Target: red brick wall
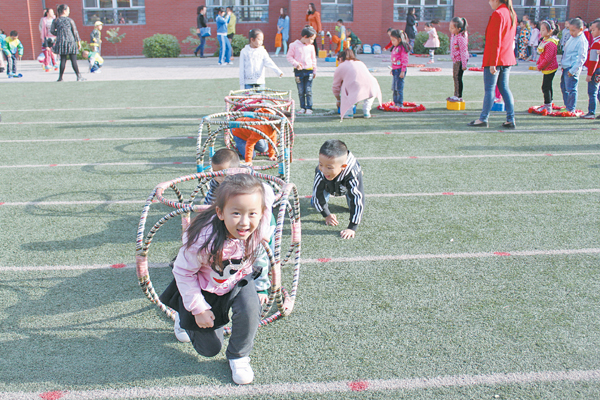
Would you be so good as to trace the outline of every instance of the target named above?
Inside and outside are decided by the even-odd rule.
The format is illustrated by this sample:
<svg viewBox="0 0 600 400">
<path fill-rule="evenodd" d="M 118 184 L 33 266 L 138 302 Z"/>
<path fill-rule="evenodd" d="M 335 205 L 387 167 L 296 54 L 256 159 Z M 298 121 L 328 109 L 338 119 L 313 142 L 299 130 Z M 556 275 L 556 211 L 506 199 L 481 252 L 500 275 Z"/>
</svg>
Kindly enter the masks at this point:
<svg viewBox="0 0 600 400">
<path fill-rule="evenodd" d="M 119 56 L 142 55 L 143 39 L 151 36 L 156 33 L 165 33 L 174 35 L 181 41 L 190 35 L 189 29 L 196 25 L 196 9 L 198 5 L 204 4 L 204 0 L 197 1 L 187 0 L 168 1 L 160 0 L 146 0 L 146 25 L 126 25 L 118 26 L 126 36 L 117 47 Z M 8 34 L 10 30 L 17 29 L 24 46 L 24 59 L 34 59 L 41 50 L 38 28 L 39 21 L 42 16 L 42 0 L 22 0 L 14 1 L 2 0 L 0 4 L 0 27 Z M 380 43 L 383 47 L 388 43 L 387 28 L 405 29 L 405 21 L 393 22 L 393 0 L 354 0 L 354 21 L 345 23 L 367 44 Z M 311 0 L 270 0 L 269 23 L 237 23 L 237 33 L 247 36 L 250 29 L 259 28 L 265 33 L 265 47 L 270 51 L 274 51 L 274 39 L 280 7 L 287 7 L 290 18 L 290 41 L 298 40 L 302 28 L 305 24 L 306 11 Z M 485 1 L 474 8 L 472 0 L 454 0 L 454 15 L 467 18 L 470 32 L 485 33 L 485 28 L 492 11 Z M 600 0 L 569 0 L 569 16 L 581 15 L 587 22 L 600 17 Z M 82 11 L 82 0 L 71 0 L 71 17 L 75 21 L 82 39 L 88 42 L 93 26 L 83 26 Z M 105 25 L 103 32 L 103 54 L 109 56 L 116 54 L 114 45 L 105 40 L 107 30 L 117 26 Z M 46 7 L 55 8 L 66 0 L 46 0 Z M 207 41 L 207 54 L 215 51 L 217 47 L 216 41 Z M 335 22 L 323 22 L 323 29 L 334 33 Z M 448 23 L 442 22 L 438 30 L 448 35 Z M 191 54 L 193 50 L 186 44 L 182 44 L 182 54 Z M 216 25 L 212 22 L 213 36 L 215 39 Z M 319 1 L 312 0 L 320 11 L 321 7 Z M 423 31 L 423 22 L 418 27 L 419 31 Z M 325 48 L 329 47 L 326 39 Z"/>
</svg>

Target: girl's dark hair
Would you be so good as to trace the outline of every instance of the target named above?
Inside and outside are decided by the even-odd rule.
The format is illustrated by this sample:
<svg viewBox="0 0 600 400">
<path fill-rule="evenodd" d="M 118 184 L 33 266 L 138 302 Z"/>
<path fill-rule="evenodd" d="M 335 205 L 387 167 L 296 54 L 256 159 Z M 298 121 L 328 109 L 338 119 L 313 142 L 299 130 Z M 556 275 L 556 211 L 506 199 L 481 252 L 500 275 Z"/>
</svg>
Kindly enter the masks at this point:
<svg viewBox="0 0 600 400">
<path fill-rule="evenodd" d="M 64 4 L 60 4 L 57 8 L 58 17 L 59 16 L 61 16 L 68 7 L 68 5 Z"/>
<path fill-rule="evenodd" d="M 459 33 L 462 33 L 468 30 L 468 24 L 466 18 L 457 17 L 453 17 L 451 21 L 454 25 L 459 31 Z"/>
<path fill-rule="evenodd" d="M 199 15 L 205 7 L 204 5 L 200 5 L 202 6 L 198 6 L 197 9 L 197 15 Z"/>
<path fill-rule="evenodd" d="M 249 35 L 249 39 L 256 39 L 259 33 L 264 35 L 261 29 L 256 28 L 251 30 L 250 29 Z"/>
<path fill-rule="evenodd" d="M 48 13 L 48 9 L 46 7 L 43 11 L 43 16 L 46 17 L 47 17 Z"/>
<path fill-rule="evenodd" d="M 223 7 L 219 7 L 216 11 L 217 11 L 217 15 L 219 15 L 223 12 L 225 12 L 225 9 Z"/>
<path fill-rule="evenodd" d="M 329 158 L 336 158 L 348 155 L 348 150 L 346 145 L 343 141 L 336 139 L 331 139 L 324 142 L 319 151 L 319 154 L 323 155 Z"/>
<path fill-rule="evenodd" d="M 281 9 L 283 10 L 283 14 L 280 13 L 279 18 L 281 19 L 285 19 L 287 15 L 287 8 L 283 7 Z"/>
<path fill-rule="evenodd" d="M 415 8 L 410 8 L 407 13 L 409 15 L 415 15 Z"/>
<path fill-rule="evenodd" d="M 582 19 L 580 18 L 574 18 L 569 21 L 569 24 L 574 26 L 578 29 L 582 29 L 584 27 L 584 23 Z"/>
<path fill-rule="evenodd" d="M 301 36 L 304 37 L 309 37 L 316 36 L 317 33 L 315 29 L 311 26 L 307 25 L 302 29 Z"/>
<path fill-rule="evenodd" d="M 429 22 L 425 23 L 425 26 L 428 27 L 433 27 L 434 24 L 432 20 L 431 22 Z"/>
<path fill-rule="evenodd" d="M 9 36 L 13 37 L 17 37 L 18 35 L 18 31 L 14 30 L 11 31 Z"/>
<path fill-rule="evenodd" d="M 390 28 L 387 29 L 387 33 L 391 32 L 391 31 L 394 29 L 390 27 Z"/>
<path fill-rule="evenodd" d="M 544 20 L 540 22 L 539 25 L 541 28 L 541 25 L 545 25 L 548 27 L 548 31 L 549 31 L 551 35 L 557 35 L 560 30 L 556 23 L 555 22 L 551 20 Z"/>
<path fill-rule="evenodd" d="M 411 48 L 410 43 L 407 36 L 405 32 L 400 30 L 395 29 L 391 31 L 390 36 L 400 40 L 400 46 L 403 46 L 406 51 L 410 52 Z"/>
<path fill-rule="evenodd" d="M 337 59 L 343 62 L 344 61 L 358 61 L 352 49 L 349 48 L 339 52 L 337 55 Z"/>
<path fill-rule="evenodd" d="M 267 212 L 265 202 L 265 190 L 260 180 L 249 174 L 241 173 L 226 177 L 216 191 L 216 198 L 213 204 L 194 218 L 187 230 L 187 241 L 184 245 L 188 249 L 197 242 L 204 228 L 210 227 L 211 231 L 198 251 L 198 255 L 205 250 L 208 254 L 210 266 L 215 271 L 221 273 L 224 269 L 222 256 L 224 245 L 229 235 L 224 222 L 217 217 L 217 207 L 222 213 L 228 200 L 237 195 L 258 193 L 261 197 L 263 213 Z M 246 241 L 244 258 L 250 263 L 254 263 L 259 249 L 261 234 L 259 226 Z"/>
<path fill-rule="evenodd" d="M 314 14 L 312 13 L 316 12 L 316 8 L 314 3 L 310 2 L 312 3 L 309 3 L 310 8 L 311 6 L 311 11 L 307 12 L 310 14 Z"/>
</svg>

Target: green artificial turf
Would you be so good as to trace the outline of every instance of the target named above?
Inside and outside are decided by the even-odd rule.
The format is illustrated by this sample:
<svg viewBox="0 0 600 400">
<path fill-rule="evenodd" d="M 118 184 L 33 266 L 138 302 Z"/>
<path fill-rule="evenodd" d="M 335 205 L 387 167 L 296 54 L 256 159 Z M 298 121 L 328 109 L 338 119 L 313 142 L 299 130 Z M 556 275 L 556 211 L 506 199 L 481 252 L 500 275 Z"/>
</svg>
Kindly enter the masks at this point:
<svg viewBox="0 0 600 400">
<path fill-rule="evenodd" d="M 546 118 L 525 113 L 528 107 L 542 103 L 537 80 L 532 90 L 532 75 L 511 75 L 511 87 L 517 101 L 517 131 L 501 131 L 504 113 L 493 113 L 490 130 L 470 130 L 465 124 L 478 116 L 482 93 L 481 76 L 465 76 L 466 112 L 447 112 L 444 99 L 453 92 L 451 77 L 407 77 L 405 99 L 426 104 L 427 112 L 397 115 L 374 110 L 373 118 L 339 121 L 339 117 L 324 115 L 334 107 L 330 78 L 316 77 L 314 88 L 316 116 L 296 118 L 291 180 L 299 187 L 302 221 L 302 257 L 310 261 L 302 265 L 296 307 L 290 316 L 259 330 L 252 356 L 257 385 L 364 380 L 388 380 L 446 376 L 600 369 L 598 253 L 547 255 L 544 251 L 600 248 L 599 192 L 535 193 L 600 189 L 600 146 L 597 121 Z M 156 184 L 195 172 L 196 135 L 202 116 L 225 109 L 223 98 L 238 80 L 87 82 L 84 91 L 76 83 L 8 85 L 3 88 L 0 167 L 0 267 L 16 267 L 0 271 L 0 344 L 0 399 L 5 393 L 132 388 L 232 385 L 224 351 L 212 360 L 198 356 L 190 345 L 175 341 L 171 322 L 143 296 L 133 269 L 86 269 L 93 265 L 134 264 L 136 231 L 143 204 Z M 353 241 L 338 238 L 349 218 L 345 198 L 332 199 L 331 206 L 342 225 L 326 227 L 322 216 L 308 206 L 319 148 L 325 139 L 343 139 L 362 164 L 367 197 L 364 218 Z M 326 399 L 403 398 L 407 399 L 462 398 L 537 399 L 597 398 L 600 394 L 599 381 L 561 381 L 367 392 L 333 392 L 317 395 Z M 159 293 L 173 278 L 166 265 L 177 252 L 181 233 L 179 221 L 169 221 L 156 235 L 149 250 L 149 261 L 163 266 L 149 271 Z M 536 255 L 372 261 L 375 256 L 434 255 L 539 251 Z M 313 399 L 316 393 L 275 393 L 251 398 Z M 147 227 L 170 211 L 166 206 L 152 204 Z M 288 90 L 294 87 L 292 79 L 269 80 L 268 87 Z M 378 77 L 387 101 L 392 78 Z M 587 104 L 584 85 L 580 83 L 579 109 Z M 284 285 L 290 285 L 290 266 L 284 268 Z M 186 195 L 195 184 L 180 185 Z M 44 271 L 26 269 L 48 265 Z M 354 261 L 338 262 L 344 256 Z"/>
</svg>

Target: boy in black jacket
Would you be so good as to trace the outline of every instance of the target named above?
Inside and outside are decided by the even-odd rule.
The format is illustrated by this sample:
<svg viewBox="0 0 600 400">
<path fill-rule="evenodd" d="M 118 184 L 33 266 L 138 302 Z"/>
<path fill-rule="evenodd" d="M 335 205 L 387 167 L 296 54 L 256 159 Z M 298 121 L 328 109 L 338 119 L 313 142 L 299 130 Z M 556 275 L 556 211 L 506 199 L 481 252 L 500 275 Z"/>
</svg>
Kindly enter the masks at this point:
<svg viewBox="0 0 600 400">
<path fill-rule="evenodd" d="M 362 179 L 363 174 L 359 163 L 343 142 L 339 140 L 328 140 L 321 147 L 319 153 L 319 164 L 316 169 L 311 203 L 325 218 L 326 225 L 337 226 L 339 223 L 335 214 L 331 214 L 328 207 L 329 195 L 345 196 L 350 210 L 350 222 L 347 228 L 340 233 L 342 239 L 355 238 L 355 232 L 362 218 L 364 207 L 365 198 Z"/>
</svg>

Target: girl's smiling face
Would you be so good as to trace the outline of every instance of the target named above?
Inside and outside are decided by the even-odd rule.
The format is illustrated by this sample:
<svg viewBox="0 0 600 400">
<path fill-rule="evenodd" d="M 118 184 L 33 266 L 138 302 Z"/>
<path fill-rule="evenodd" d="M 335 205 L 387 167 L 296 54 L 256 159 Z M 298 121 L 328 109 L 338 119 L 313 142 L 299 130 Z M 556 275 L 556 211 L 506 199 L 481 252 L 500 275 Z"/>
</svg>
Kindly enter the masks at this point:
<svg viewBox="0 0 600 400">
<path fill-rule="evenodd" d="M 542 23 L 540 28 L 540 32 L 541 36 L 545 38 L 550 37 L 551 33 L 548 28 L 547 24 L 543 23 Z"/>
<path fill-rule="evenodd" d="M 216 208 L 217 217 L 224 222 L 226 228 L 229 233 L 230 237 L 246 241 L 258 227 L 263 214 L 263 200 L 259 191 L 251 193 L 235 195 L 227 200 L 223 209 Z"/>
</svg>

